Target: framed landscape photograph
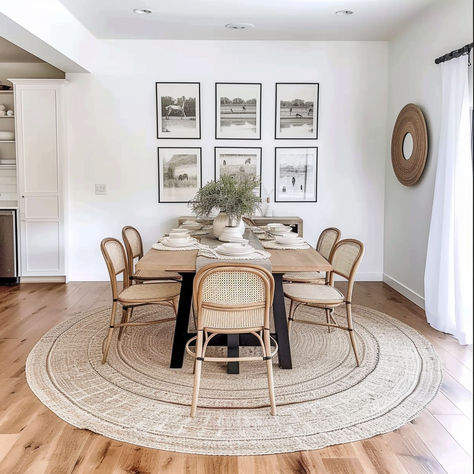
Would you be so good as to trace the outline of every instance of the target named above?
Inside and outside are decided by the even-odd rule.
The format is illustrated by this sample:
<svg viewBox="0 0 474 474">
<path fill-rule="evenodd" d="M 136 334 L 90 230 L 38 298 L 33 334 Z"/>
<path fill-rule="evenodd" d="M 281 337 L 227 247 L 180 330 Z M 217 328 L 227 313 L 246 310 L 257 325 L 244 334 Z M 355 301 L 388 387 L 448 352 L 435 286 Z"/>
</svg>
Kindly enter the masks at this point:
<svg viewBox="0 0 474 474">
<path fill-rule="evenodd" d="M 177 83 L 165 82 L 156 82 L 156 89 L 157 134 L 158 139 L 176 138 L 183 139 L 201 139 L 200 111 L 200 83 L 182 82 Z"/>
<path fill-rule="evenodd" d="M 275 147 L 275 202 L 317 202 L 317 179 L 318 157 L 318 147 Z"/>
<path fill-rule="evenodd" d="M 160 147 L 158 150 L 158 202 L 163 203 L 178 203 L 187 202 L 193 198 L 196 193 L 202 186 L 202 172 L 201 151 L 201 147 L 183 147 L 179 148 L 165 147 Z"/>
<path fill-rule="evenodd" d="M 277 83 L 275 92 L 276 96 L 275 103 L 275 139 L 318 139 L 319 83 Z"/>
<path fill-rule="evenodd" d="M 240 176 L 251 175 L 261 180 L 262 152 L 262 148 L 258 147 L 215 147 L 215 179 L 217 180 L 224 175 L 229 175 L 235 178 Z M 259 189 L 255 191 L 258 196 L 261 196 L 261 183 Z"/>
<path fill-rule="evenodd" d="M 257 83 L 216 83 L 215 87 L 216 113 L 216 139 L 247 139 L 259 140 L 261 137 L 261 84 Z"/>
</svg>

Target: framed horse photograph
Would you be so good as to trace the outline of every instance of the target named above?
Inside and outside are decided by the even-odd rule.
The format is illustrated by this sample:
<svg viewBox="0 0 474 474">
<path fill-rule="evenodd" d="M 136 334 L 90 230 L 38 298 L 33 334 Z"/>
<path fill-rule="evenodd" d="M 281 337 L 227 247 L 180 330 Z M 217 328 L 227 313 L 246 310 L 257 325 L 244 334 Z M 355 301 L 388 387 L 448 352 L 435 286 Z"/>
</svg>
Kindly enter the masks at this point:
<svg viewBox="0 0 474 474">
<path fill-rule="evenodd" d="M 215 181 L 224 175 L 229 175 L 236 179 L 240 177 L 250 175 L 255 177 L 261 181 L 262 163 L 262 147 L 215 147 Z M 261 197 L 261 183 L 259 188 L 255 190 L 256 194 Z"/>
<path fill-rule="evenodd" d="M 275 94 L 275 139 L 318 139 L 319 83 L 276 83 Z"/>
<path fill-rule="evenodd" d="M 317 202 L 318 147 L 276 147 L 275 150 L 275 202 Z"/>
<path fill-rule="evenodd" d="M 200 83 L 196 82 L 156 82 L 156 103 L 157 125 L 157 139 L 171 139 L 175 138 L 184 139 L 201 139 L 200 110 Z"/>
<path fill-rule="evenodd" d="M 158 203 L 183 203 L 191 200 L 202 185 L 202 155 L 200 147 L 182 147 L 178 148 L 170 147 L 158 147 Z"/>
<path fill-rule="evenodd" d="M 262 87 L 260 83 L 215 83 L 215 108 L 216 112 L 215 123 L 215 139 L 237 139 L 260 140 L 261 136 L 261 99 Z"/>
</svg>

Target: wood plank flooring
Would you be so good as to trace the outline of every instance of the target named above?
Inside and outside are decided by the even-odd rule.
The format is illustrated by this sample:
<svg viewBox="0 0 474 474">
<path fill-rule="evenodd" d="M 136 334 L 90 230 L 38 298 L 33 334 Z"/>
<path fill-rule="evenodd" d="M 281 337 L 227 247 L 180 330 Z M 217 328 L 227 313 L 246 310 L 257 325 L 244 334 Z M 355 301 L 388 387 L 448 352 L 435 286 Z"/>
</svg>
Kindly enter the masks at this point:
<svg viewBox="0 0 474 474">
<path fill-rule="evenodd" d="M 453 337 L 438 332 L 427 325 L 423 311 L 384 283 L 357 283 L 353 303 L 365 305 L 392 315 L 424 334 L 434 345 L 443 363 L 445 374 L 440 392 L 426 410 L 414 421 L 393 432 L 358 442 L 335 446 L 313 451 L 264 456 L 226 457 L 190 455 L 148 449 L 112 440 L 86 430 L 79 430 L 64 422 L 42 405 L 31 392 L 26 382 L 24 368 L 27 355 L 42 334 L 74 312 L 109 305 L 111 296 L 108 284 L 104 282 L 75 282 L 67 284 L 25 284 L 11 287 L 0 286 L 0 474 L 22 473 L 131 473 L 135 474 L 156 473 L 196 473 L 200 474 L 225 473 L 263 474 L 290 473 L 465 473 L 472 472 L 472 373 L 473 369 L 472 348 L 460 346 Z"/>
</svg>

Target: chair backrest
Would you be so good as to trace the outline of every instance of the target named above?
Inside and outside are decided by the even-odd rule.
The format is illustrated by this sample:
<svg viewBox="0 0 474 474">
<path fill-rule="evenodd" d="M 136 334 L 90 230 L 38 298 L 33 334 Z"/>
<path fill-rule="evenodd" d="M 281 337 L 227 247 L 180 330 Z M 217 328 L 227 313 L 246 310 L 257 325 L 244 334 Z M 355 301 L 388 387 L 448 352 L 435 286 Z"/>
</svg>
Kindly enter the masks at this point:
<svg viewBox="0 0 474 474">
<path fill-rule="evenodd" d="M 333 285 L 334 281 L 334 274 L 340 275 L 348 280 L 347 299 L 349 302 L 351 300 L 353 285 L 358 267 L 362 259 L 364 252 L 364 246 L 362 242 L 354 239 L 345 239 L 336 243 L 331 253 L 329 260 L 333 268 L 330 279 L 330 285 Z"/>
<path fill-rule="evenodd" d="M 128 270 L 130 275 L 133 275 L 134 271 L 134 259 L 136 258 L 141 259 L 143 256 L 143 245 L 140 233 L 137 229 L 131 226 L 125 226 L 122 230 L 122 238 L 124 242 L 127 256 Z"/>
<path fill-rule="evenodd" d="M 195 276 L 193 292 L 195 308 L 197 315 L 197 329 L 210 328 L 220 330 L 236 330 L 246 328 L 269 328 L 270 320 L 270 308 L 273 302 L 274 290 L 274 280 L 272 274 L 267 270 L 259 266 L 248 264 L 216 263 L 202 268 Z"/>
<path fill-rule="evenodd" d="M 123 273 L 123 288 L 127 288 L 129 285 L 129 278 L 128 267 L 124 248 L 120 241 L 114 238 L 104 238 L 101 243 L 101 250 L 108 269 L 112 290 L 113 299 L 117 299 L 119 292 L 117 282 L 117 275 Z"/>
<path fill-rule="evenodd" d="M 316 249 L 324 258 L 328 260 L 330 256 L 335 244 L 339 241 L 341 233 L 339 229 L 331 227 L 326 229 L 322 231 L 317 242 Z"/>
</svg>

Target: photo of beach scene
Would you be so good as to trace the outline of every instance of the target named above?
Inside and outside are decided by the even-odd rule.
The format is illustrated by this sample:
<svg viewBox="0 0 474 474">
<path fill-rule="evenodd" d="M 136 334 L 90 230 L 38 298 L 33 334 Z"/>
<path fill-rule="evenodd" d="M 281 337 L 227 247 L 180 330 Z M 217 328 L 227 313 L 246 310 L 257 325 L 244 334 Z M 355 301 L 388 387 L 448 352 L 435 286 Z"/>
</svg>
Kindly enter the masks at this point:
<svg viewBox="0 0 474 474">
<path fill-rule="evenodd" d="M 280 83 L 276 85 L 276 123 L 275 138 L 280 139 L 284 138 L 291 139 L 317 139 L 318 113 L 318 94 L 319 86 L 317 83 L 307 84 L 287 84 Z"/>
<path fill-rule="evenodd" d="M 317 170 L 318 148 L 299 148 L 275 148 L 275 202 L 317 202 Z"/>
<path fill-rule="evenodd" d="M 260 139 L 260 114 L 261 92 L 261 84 L 256 84 L 216 83 L 216 139 Z"/>
<path fill-rule="evenodd" d="M 159 186 L 159 202 L 187 202 L 192 199 L 201 186 L 201 148 L 158 148 Z"/>
<path fill-rule="evenodd" d="M 199 83 L 156 83 L 157 117 L 158 125 L 157 138 L 200 138 L 199 96 Z"/>
<path fill-rule="evenodd" d="M 215 147 L 215 179 L 217 180 L 224 175 L 229 175 L 236 179 L 244 176 L 251 175 L 261 180 L 261 148 L 247 148 Z M 257 195 L 261 195 L 260 187 L 254 191 Z"/>
</svg>

